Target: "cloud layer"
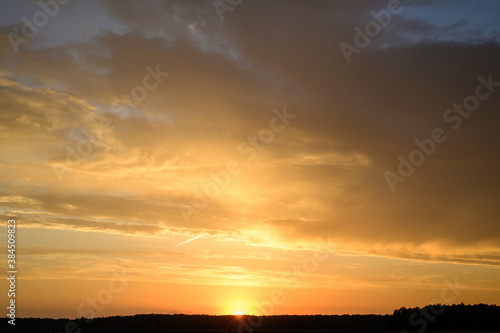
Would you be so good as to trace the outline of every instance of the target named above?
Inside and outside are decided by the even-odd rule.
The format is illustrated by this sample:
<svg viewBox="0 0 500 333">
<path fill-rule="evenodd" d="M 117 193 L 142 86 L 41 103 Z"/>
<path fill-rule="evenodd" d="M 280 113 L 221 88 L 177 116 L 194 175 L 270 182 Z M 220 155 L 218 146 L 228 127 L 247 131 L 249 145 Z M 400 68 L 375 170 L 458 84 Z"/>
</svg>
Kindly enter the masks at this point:
<svg viewBox="0 0 500 333">
<path fill-rule="evenodd" d="M 171 237 L 171 250 L 180 243 L 179 251 L 200 241 L 239 243 L 246 248 L 251 245 L 290 250 L 313 249 L 318 238 L 328 236 L 330 249 L 406 261 L 448 263 L 497 267 L 500 263 L 499 160 L 497 126 L 500 106 L 498 25 L 485 13 L 499 11 L 495 2 L 478 3 L 475 14 L 467 17 L 461 9 L 442 12 L 446 2 L 401 3 L 400 11 L 348 64 L 339 46 L 343 42 L 355 45 L 356 29 L 375 19 L 371 13 L 388 9 L 388 2 L 246 1 L 225 14 L 222 22 L 210 1 L 128 2 L 112 3 L 95 1 L 85 5 L 70 2 L 15 53 L 8 36 L 14 32 L 22 35 L 22 21 L 4 22 L 0 33 L 0 173 L 0 215 L 17 217 L 26 227 L 111 234 L 148 239 Z M 404 182 L 398 182 L 393 193 L 383 173 L 398 173 L 399 155 L 408 160 L 417 140 L 430 139 L 435 128 L 441 128 L 448 137 Z M 443 115 L 475 93 L 479 76 L 491 78 L 490 93 L 475 111 L 463 116 L 458 130 Z M 197 268 L 191 275 L 228 276 L 227 269 L 249 277 L 245 285 L 261 285 L 277 278 L 272 271 L 252 278 L 251 266 L 228 263 Z M 28 18 L 41 8 L 26 3 L 21 11 Z M 39 254 L 55 253 L 41 246 L 29 249 Z M 91 20 L 81 15 L 100 12 Z M 176 266 L 179 271 L 192 271 L 190 267 Z M 281 118 L 285 108 L 292 118 Z M 239 170 L 231 175 L 228 164 Z M 473 6 L 461 1 L 459 8 Z M 13 14 L 22 9 L 11 7 Z"/>
</svg>

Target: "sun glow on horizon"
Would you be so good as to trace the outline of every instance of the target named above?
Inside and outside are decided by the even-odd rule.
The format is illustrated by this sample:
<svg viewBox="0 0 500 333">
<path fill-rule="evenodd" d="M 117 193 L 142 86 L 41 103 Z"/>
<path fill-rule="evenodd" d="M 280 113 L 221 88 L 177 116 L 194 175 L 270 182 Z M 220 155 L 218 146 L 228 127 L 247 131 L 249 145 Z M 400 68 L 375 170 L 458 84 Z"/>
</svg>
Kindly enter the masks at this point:
<svg viewBox="0 0 500 333">
<path fill-rule="evenodd" d="M 255 306 L 254 306 L 257 301 L 255 297 L 264 298 L 266 294 L 261 294 L 257 291 L 250 292 L 240 287 L 233 289 L 224 296 L 220 298 L 219 308 L 221 314 L 237 316 L 249 315 L 253 315 L 257 313 Z M 236 293 L 238 295 L 235 297 Z"/>
</svg>

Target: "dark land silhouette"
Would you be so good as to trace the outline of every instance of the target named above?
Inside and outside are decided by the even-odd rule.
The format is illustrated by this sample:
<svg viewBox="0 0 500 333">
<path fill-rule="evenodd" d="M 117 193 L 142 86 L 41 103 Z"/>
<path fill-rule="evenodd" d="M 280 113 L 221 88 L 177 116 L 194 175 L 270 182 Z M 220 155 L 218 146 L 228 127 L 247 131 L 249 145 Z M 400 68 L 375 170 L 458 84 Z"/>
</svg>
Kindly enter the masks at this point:
<svg viewBox="0 0 500 333">
<path fill-rule="evenodd" d="M 1 331 L 62 333 L 109 332 L 250 332 L 400 332 L 467 331 L 495 331 L 500 332 L 500 307 L 496 305 L 477 304 L 473 305 L 462 305 L 429 305 L 422 308 L 402 308 L 394 310 L 393 314 L 379 315 L 283 315 L 261 316 L 241 315 L 243 316 L 227 315 L 144 314 L 129 316 L 121 316 L 103 317 L 91 319 L 83 318 L 76 319 L 18 318 L 15 326 L 9 325 L 6 317 L 0 325 Z"/>
</svg>

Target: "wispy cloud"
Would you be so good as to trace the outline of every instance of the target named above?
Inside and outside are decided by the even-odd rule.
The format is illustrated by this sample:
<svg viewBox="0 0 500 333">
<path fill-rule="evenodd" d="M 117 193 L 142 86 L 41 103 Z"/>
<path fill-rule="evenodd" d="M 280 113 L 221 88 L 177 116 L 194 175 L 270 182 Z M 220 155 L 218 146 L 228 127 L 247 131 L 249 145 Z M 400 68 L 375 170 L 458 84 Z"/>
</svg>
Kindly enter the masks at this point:
<svg viewBox="0 0 500 333">
<path fill-rule="evenodd" d="M 188 241 L 180 242 L 180 243 L 175 246 L 178 247 L 185 244 L 189 243 L 197 239 L 204 237 L 206 235 L 201 234 L 203 235 L 199 235 L 187 240 Z"/>
</svg>

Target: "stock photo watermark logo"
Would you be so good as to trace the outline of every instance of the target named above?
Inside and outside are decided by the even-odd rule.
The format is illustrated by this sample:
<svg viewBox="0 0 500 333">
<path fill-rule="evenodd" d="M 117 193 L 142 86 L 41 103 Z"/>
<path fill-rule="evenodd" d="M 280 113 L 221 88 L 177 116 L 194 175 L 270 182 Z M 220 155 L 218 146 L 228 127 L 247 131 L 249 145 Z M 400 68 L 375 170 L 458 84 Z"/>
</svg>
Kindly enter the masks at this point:
<svg viewBox="0 0 500 333">
<path fill-rule="evenodd" d="M 318 247 L 313 254 L 305 258 L 298 264 L 292 265 L 291 270 L 286 273 L 290 286 L 286 288 L 273 289 L 269 294 L 268 298 L 254 304 L 259 314 L 256 316 L 245 316 L 241 318 L 241 321 L 237 329 L 237 333 L 251 333 L 262 325 L 264 321 L 263 316 L 269 315 L 273 315 L 276 305 L 280 305 L 285 303 L 287 290 L 292 291 L 299 289 L 303 282 L 308 280 L 313 273 L 317 270 L 321 262 L 323 262 L 330 258 L 333 251 L 329 250 L 327 245 L 330 241 L 329 237 L 326 242 L 321 241 L 317 241 Z"/>
<path fill-rule="evenodd" d="M 339 45 L 340 49 L 349 65 L 352 61 L 351 56 L 354 54 L 360 54 L 364 48 L 368 46 L 374 38 L 378 37 L 382 30 L 388 26 L 391 22 L 392 16 L 401 13 L 404 8 L 401 4 L 399 0 L 390 0 L 387 4 L 386 9 L 382 9 L 378 13 L 371 9 L 370 14 L 374 19 L 369 21 L 364 25 L 364 30 L 357 26 L 353 28 L 355 34 L 353 38 L 353 45 L 343 41 Z"/>
<path fill-rule="evenodd" d="M 224 21 L 224 14 L 226 11 L 233 12 L 235 8 L 236 7 L 242 4 L 243 0 L 214 0 L 212 3 L 215 10 L 221 22 Z"/>
<path fill-rule="evenodd" d="M 103 117 L 97 121 L 97 128 L 93 129 L 89 132 L 83 129 L 79 131 L 83 138 L 77 144 L 75 148 L 68 145 L 65 146 L 66 153 L 66 168 L 62 168 L 54 166 L 52 167 L 59 181 L 63 181 L 63 174 L 70 168 L 74 168 L 80 166 L 83 160 L 90 157 L 95 147 L 99 147 L 103 145 L 107 142 L 106 136 L 113 132 L 114 128 L 110 119 Z M 143 78 L 141 84 L 133 87 L 128 94 L 122 93 L 119 99 L 114 100 L 111 105 L 110 112 L 114 114 L 121 120 L 125 119 L 129 116 L 131 108 L 136 108 L 138 104 L 146 99 L 149 91 L 156 89 L 170 73 L 161 71 L 159 63 L 154 70 L 149 66 L 144 67 L 147 73 Z"/>
<path fill-rule="evenodd" d="M 204 185 L 202 190 L 195 188 L 191 206 L 179 204 L 178 207 L 183 218 L 186 223 L 190 223 L 190 217 L 194 214 L 196 214 L 207 208 L 211 200 L 219 196 L 222 190 L 226 189 L 229 185 L 231 181 L 231 177 L 239 175 L 242 169 L 239 161 L 231 160 L 225 164 L 225 169 L 218 172 L 209 174 L 212 180 Z M 271 143 L 274 139 L 275 133 L 279 133 L 283 131 L 297 115 L 288 113 L 286 105 L 285 104 L 280 112 L 276 107 L 272 111 L 275 116 L 269 120 L 269 127 L 262 128 L 253 136 L 248 136 L 247 140 L 240 143 L 237 148 L 238 153 L 242 155 L 247 155 L 246 162 L 253 162 L 257 156 L 259 151 L 264 150 L 267 144 Z"/>
<path fill-rule="evenodd" d="M 128 285 L 126 273 L 122 268 L 121 272 L 115 271 L 113 273 L 113 278 L 108 281 L 107 288 L 103 288 L 96 293 L 95 297 L 87 297 L 85 301 L 79 304 L 76 309 L 76 314 L 82 318 L 86 318 L 84 323 L 89 324 L 95 318 L 97 313 L 103 311 L 105 306 L 110 304 L 113 300 L 114 295 L 121 293 Z M 66 323 L 64 331 L 58 333 L 81 333 L 82 329 L 75 320 L 71 320 Z"/>
<path fill-rule="evenodd" d="M 397 183 L 403 183 L 415 172 L 416 168 L 424 163 L 426 159 L 435 153 L 438 144 L 441 144 L 447 141 L 448 137 L 444 129 L 437 127 L 431 131 L 430 137 L 420 140 L 415 138 L 414 142 L 417 148 L 410 152 L 407 158 L 402 155 L 398 156 L 399 163 L 396 174 L 386 169 L 383 175 L 391 191 L 395 192 Z M 455 103 L 452 108 L 445 110 L 442 117 L 444 122 L 449 125 L 453 130 L 457 130 L 461 127 L 463 120 L 469 118 L 471 114 L 479 109 L 481 101 L 488 99 L 495 90 L 495 87 L 500 87 L 500 82 L 493 81 L 492 74 L 489 74 L 487 79 L 482 76 L 477 77 L 479 83 L 476 87 L 473 94 L 464 98 L 462 104 Z"/>
<path fill-rule="evenodd" d="M 417 331 L 420 333 L 424 332 L 427 328 L 429 322 L 434 322 L 437 316 L 443 313 L 446 308 L 440 304 L 452 304 L 461 294 L 460 290 L 468 289 L 466 288 L 468 287 L 458 284 L 458 279 L 456 276 L 453 283 L 446 279 L 444 281 L 446 287 L 441 290 L 440 299 L 436 299 L 432 300 L 430 304 L 435 304 L 421 309 L 412 313 L 409 318 L 409 322 L 411 326 L 416 327 L 420 326 Z M 439 305 L 440 305 L 438 309 L 433 305 Z M 403 331 L 400 333 L 407 333 L 409 332 Z"/>
<path fill-rule="evenodd" d="M 41 9 L 33 14 L 31 20 L 24 16 L 20 20 L 24 23 L 20 29 L 20 35 L 11 31 L 7 36 L 13 49 L 16 54 L 19 52 L 19 46 L 22 44 L 28 44 L 30 40 L 38 34 L 40 28 L 45 27 L 48 23 L 50 18 L 52 18 L 59 13 L 61 5 L 67 4 L 71 0 L 39 0 L 37 3 Z"/>
</svg>

